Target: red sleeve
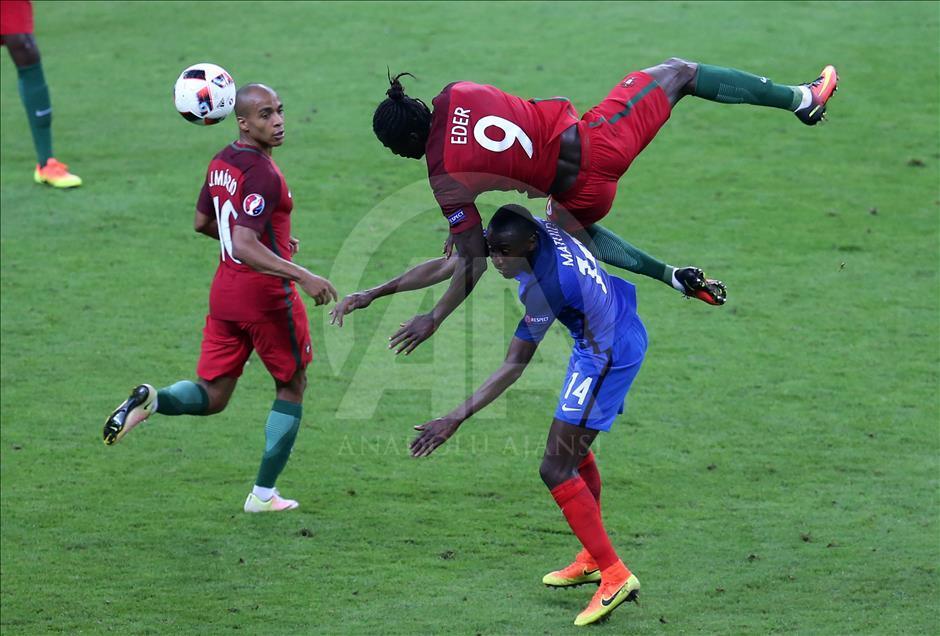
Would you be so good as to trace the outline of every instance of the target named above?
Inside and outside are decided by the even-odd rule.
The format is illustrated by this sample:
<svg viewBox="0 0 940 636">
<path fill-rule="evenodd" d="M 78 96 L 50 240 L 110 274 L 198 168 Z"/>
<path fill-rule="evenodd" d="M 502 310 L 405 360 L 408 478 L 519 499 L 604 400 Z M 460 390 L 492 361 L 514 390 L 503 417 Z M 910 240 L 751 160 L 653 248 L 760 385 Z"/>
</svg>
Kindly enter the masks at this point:
<svg viewBox="0 0 940 636">
<path fill-rule="evenodd" d="M 215 209 L 210 196 L 208 184 L 208 176 L 204 181 L 198 199 L 197 198 L 196 210 L 205 215 L 211 217 L 215 217 Z"/>
<path fill-rule="evenodd" d="M 432 117 L 431 128 L 426 146 L 426 157 L 430 185 L 444 216 L 448 220 L 451 234 L 456 234 L 481 223 L 481 217 L 474 203 L 475 195 L 447 173 L 444 163 L 444 150 L 446 122 L 450 102 L 451 90 L 456 82 L 446 86 L 432 102 L 434 115 Z"/>
<path fill-rule="evenodd" d="M 237 213 L 236 224 L 252 229 L 260 234 L 264 229 L 274 211 L 280 203 L 281 187 L 280 179 L 276 172 L 268 165 L 257 163 L 244 173 L 242 186 L 240 191 L 241 201 L 235 201 Z"/>
</svg>

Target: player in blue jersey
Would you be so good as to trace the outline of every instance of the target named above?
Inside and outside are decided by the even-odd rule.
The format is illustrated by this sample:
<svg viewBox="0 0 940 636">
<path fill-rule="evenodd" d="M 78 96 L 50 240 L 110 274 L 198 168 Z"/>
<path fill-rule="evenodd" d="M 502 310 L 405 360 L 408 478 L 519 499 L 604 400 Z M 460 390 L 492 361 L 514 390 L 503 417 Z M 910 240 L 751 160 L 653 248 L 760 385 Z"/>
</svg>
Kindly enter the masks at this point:
<svg viewBox="0 0 940 636">
<path fill-rule="evenodd" d="M 420 432 L 410 446 L 413 457 L 426 457 L 450 438 L 465 421 L 493 401 L 520 377 L 548 329 L 557 320 L 567 327 L 574 341 L 539 472 L 584 548 L 571 565 L 546 575 L 542 582 L 553 587 L 569 587 L 595 581 L 601 584 L 588 606 L 576 617 L 575 625 L 586 625 L 604 619 L 624 601 L 635 598 L 641 584 L 616 554 L 600 518 L 601 481 L 591 446 L 599 431 L 608 431 L 618 414 L 622 413 L 627 393 L 640 368 L 647 346 L 647 333 L 636 311 L 636 295 L 634 285 L 604 272 L 584 245 L 552 222 L 533 218 L 522 206 L 510 205 L 500 208 L 487 226 L 486 241 L 491 262 L 503 277 L 519 280 L 519 296 L 526 310 L 512 338 L 505 361 L 470 398 L 447 415 L 415 427 Z M 455 266 L 453 260 L 437 259 L 421 264 L 381 286 L 345 297 L 330 314 L 341 327 L 344 314 L 369 305 L 377 297 L 428 286 L 449 278 Z"/>
</svg>

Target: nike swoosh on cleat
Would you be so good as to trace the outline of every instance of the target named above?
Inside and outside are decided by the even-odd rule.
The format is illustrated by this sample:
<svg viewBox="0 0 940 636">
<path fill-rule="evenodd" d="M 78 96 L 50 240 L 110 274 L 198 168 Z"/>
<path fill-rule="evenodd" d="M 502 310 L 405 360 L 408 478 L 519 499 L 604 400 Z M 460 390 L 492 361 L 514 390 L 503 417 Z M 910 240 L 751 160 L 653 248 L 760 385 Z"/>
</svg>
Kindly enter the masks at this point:
<svg viewBox="0 0 940 636">
<path fill-rule="evenodd" d="M 623 590 L 626 585 L 626 582 L 616 593 L 607 599 L 603 598 L 601 600 L 601 604 L 606 607 L 610 605 L 617 597 L 622 590 Z"/>
<path fill-rule="evenodd" d="M 52 113 L 52 109 L 50 106 L 50 108 L 43 110 L 36 110 L 35 112 L 35 116 L 37 117 L 41 117 Z"/>
</svg>

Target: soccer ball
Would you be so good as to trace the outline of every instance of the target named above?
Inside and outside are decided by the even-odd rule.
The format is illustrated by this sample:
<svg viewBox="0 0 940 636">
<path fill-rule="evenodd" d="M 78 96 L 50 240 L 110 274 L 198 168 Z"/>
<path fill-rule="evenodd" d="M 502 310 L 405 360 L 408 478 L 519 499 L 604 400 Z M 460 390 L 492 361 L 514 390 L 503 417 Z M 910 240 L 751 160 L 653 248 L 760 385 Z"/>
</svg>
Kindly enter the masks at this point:
<svg viewBox="0 0 940 636">
<path fill-rule="evenodd" d="M 236 85 L 230 74 L 222 68 L 212 63 L 199 63 L 186 68 L 177 79 L 174 89 L 174 99 L 177 110 L 183 118 L 195 124 L 204 125 L 212 125 L 221 121 L 233 111 L 235 103 Z"/>
</svg>

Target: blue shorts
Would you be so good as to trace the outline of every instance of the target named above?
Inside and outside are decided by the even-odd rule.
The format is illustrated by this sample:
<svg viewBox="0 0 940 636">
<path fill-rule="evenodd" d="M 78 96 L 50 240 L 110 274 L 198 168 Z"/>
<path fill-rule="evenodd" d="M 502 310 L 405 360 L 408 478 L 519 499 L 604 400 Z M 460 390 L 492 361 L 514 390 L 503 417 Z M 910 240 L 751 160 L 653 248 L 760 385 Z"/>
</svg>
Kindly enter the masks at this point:
<svg viewBox="0 0 940 636">
<path fill-rule="evenodd" d="M 609 351 L 595 354 L 575 348 L 572 352 L 554 417 L 566 423 L 601 431 L 609 431 L 616 417 L 623 412 L 626 395 L 641 366 L 647 347 L 647 333 L 639 317 L 634 317 L 634 323 L 624 331 L 620 338 Z"/>
</svg>

